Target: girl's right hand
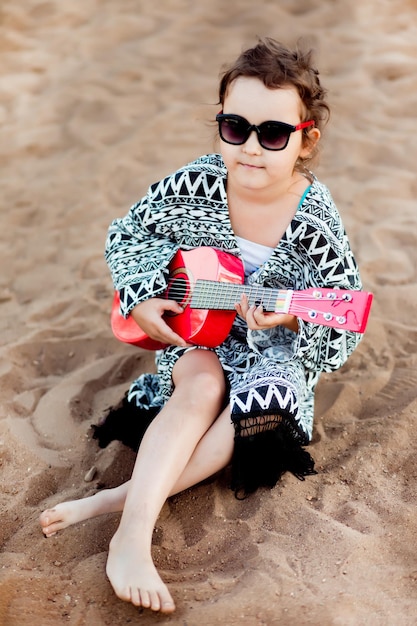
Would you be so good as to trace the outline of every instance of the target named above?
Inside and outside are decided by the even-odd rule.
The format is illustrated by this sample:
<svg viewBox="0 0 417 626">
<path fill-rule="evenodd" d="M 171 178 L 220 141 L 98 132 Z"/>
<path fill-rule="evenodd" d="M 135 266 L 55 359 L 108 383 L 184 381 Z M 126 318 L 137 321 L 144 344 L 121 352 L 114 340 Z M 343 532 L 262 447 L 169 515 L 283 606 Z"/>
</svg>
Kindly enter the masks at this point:
<svg viewBox="0 0 417 626">
<path fill-rule="evenodd" d="M 162 342 L 171 345 L 175 345 L 181 347 L 186 347 L 189 345 L 167 325 L 163 317 L 166 312 L 170 312 L 174 314 L 179 314 L 183 312 L 183 308 L 175 301 L 162 298 L 151 298 L 139 304 L 132 310 L 130 314 L 143 331 L 153 340 Z"/>
</svg>

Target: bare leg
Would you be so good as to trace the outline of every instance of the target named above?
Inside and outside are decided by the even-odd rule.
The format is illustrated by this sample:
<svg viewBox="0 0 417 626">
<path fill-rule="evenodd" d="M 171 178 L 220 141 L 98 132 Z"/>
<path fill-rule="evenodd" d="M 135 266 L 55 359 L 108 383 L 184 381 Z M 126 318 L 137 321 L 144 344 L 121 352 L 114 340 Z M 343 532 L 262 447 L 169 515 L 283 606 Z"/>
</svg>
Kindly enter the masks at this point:
<svg viewBox="0 0 417 626">
<path fill-rule="evenodd" d="M 230 418 L 230 410 L 228 406 L 222 413 L 201 439 L 187 465 L 169 495 L 174 495 L 196 484 L 218 472 L 230 462 L 232 456 L 234 431 Z M 40 517 L 40 522 L 45 537 L 50 537 L 71 525 L 102 514 L 123 511 L 126 498 L 130 485 L 130 480 L 117 487 L 110 489 L 104 489 L 93 495 L 77 500 L 60 503 L 52 509 L 45 510 Z"/>
<path fill-rule="evenodd" d="M 205 466 L 201 461 L 200 454 L 196 454 L 187 475 L 185 471 L 198 447 L 216 420 L 224 397 L 225 387 L 222 369 L 214 352 L 196 350 L 185 354 L 175 365 L 173 376 L 175 387 L 173 395 L 152 423 L 145 434 L 138 454 L 130 483 L 106 494 L 92 506 L 93 497 L 83 505 L 81 518 L 106 511 L 124 508 L 119 528 L 111 542 L 107 567 L 107 571 L 111 584 L 119 597 L 136 605 L 171 613 L 175 608 L 171 595 L 156 570 L 151 557 L 151 543 L 154 524 L 165 501 L 168 496 L 201 480 L 226 465 L 230 459 L 233 443 L 231 424 L 228 422 L 229 444 L 225 447 L 214 443 L 214 436 L 211 432 L 205 444 L 208 451 L 212 450 L 214 461 Z M 45 529 L 48 516 L 48 511 L 40 517 Z M 226 424 L 224 416 L 219 425 Z M 47 529 L 53 533 L 50 523 Z"/>
<path fill-rule="evenodd" d="M 166 613 L 170 613 L 176 608 L 171 596 L 156 570 L 151 557 L 151 544 L 154 525 L 162 507 L 187 465 L 200 440 L 216 419 L 219 413 L 225 390 L 223 373 L 215 353 L 197 350 L 185 354 L 176 364 L 173 371 L 174 391 L 170 399 L 146 431 L 136 460 L 119 527 L 111 541 L 106 571 L 117 596 L 138 606 L 148 607 Z"/>
</svg>

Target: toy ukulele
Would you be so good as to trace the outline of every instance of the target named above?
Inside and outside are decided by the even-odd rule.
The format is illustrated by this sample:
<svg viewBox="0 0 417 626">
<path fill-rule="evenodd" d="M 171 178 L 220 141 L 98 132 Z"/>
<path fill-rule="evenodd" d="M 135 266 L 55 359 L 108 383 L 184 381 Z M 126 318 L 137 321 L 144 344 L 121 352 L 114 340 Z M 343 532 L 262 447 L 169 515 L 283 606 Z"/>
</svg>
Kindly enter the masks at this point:
<svg viewBox="0 0 417 626">
<path fill-rule="evenodd" d="M 298 291 L 288 289 L 266 288 L 259 285 L 243 285 L 244 270 L 242 261 L 229 253 L 210 247 L 202 247 L 187 251 L 178 251 L 169 265 L 169 278 L 164 297 L 177 301 L 185 310 L 179 315 L 165 314 L 164 319 L 168 325 L 188 343 L 209 347 L 216 347 L 224 341 L 232 326 L 236 313 L 234 306 L 240 299 L 242 293 L 246 293 L 250 305 L 262 304 L 264 311 L 291 314 L 309 322 L 362 333 L 365 331 L 373 297 L 372 293 L 363 291 L 325 288 L 314 288 Z M 154 351 L 166 345 L 147 337 L 130 315 L 126 320 L 119 312 L 119 294 L 115 291 L 111 315 L 112 331 L 118 340 Z"/>
</svg>

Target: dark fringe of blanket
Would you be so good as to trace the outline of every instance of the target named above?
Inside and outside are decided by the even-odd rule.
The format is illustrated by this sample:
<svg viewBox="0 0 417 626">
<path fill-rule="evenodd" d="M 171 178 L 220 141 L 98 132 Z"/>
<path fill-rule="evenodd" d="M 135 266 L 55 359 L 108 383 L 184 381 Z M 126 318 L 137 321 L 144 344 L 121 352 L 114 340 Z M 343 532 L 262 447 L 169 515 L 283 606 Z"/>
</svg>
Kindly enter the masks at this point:
<svg viewBox="0 0 417 626">
<path fill-rule="evenodd" d="M 231 487 L 237 499 L 243 499 L 261 487 L 273 488 L 284 473 L 288 471 L 292 473 L 300 480 L 304 480 L 306 476 L 315 474 L 314 461 L 310 455 L 294 437 L 294 429 L 285 417 L 275 428 L 242 437 L 243 428 L 237 427 L 234 442 L 234 449 L 231 467 Z M 98 441 L 99 447 L 104 448 L 113 440 L 118 440 L 136 452 L 146 430 L 160 409 L 156 408 L 145 409 L 139 408 L 125 397 L 119 405 L 110 409 L 98 425 L 92 425 L 94 439 Z"/>
<path fill-rule="evenodd" d="M 105 448 L 111 441 L 116 440 L 120 441 L 125 445 L 137 452 L 144 434 L 146 430 L 160 409 L 152 407 L 148 409 L 142 408 L 138 408 L 134 403 L 129 402 L 126 395 L 118 406 L 111 408 L 98 425 L 92 425 L 93 433 L 93 439 L 96 439 L 100 448 Z"/>
<path fill-rule="evenodd" d="M 273 488 L 284 473 L 288 471 L 295 475 L 300 480 L 304 480 L 306 476 L 317 474 L 314 468 L 314 461 L 310 454 L 294 438 L 287 430 L 283 421 L 274 430 L 266 430 L 250 436 L 236 435 L 234 441 L 234 449 L 232 461 L 232 472 L 231 487 L 237 499 L 243 499 L 261 487 Z"/>
</svg>

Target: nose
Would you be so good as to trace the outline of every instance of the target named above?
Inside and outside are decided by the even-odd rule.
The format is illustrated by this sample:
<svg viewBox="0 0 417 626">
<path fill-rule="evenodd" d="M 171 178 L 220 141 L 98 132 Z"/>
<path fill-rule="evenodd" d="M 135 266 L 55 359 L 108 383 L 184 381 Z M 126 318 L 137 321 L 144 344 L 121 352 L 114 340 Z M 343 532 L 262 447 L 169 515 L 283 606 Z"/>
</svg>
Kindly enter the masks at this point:
<svg viewBox="0 0 417 626">
<path fill-rule="evenodd" d="M 259 142 L 257 130 L 253 128 L 246 142 L 242 145 L 242 149 L 249 154 L 261 154 L 261 147 Z"/>
</svg>

